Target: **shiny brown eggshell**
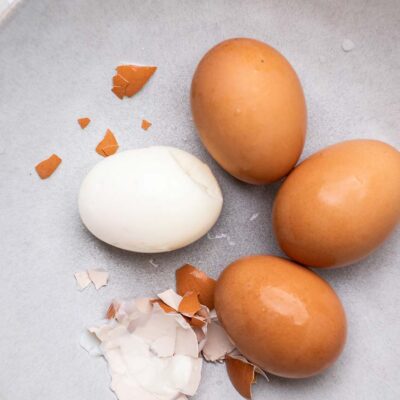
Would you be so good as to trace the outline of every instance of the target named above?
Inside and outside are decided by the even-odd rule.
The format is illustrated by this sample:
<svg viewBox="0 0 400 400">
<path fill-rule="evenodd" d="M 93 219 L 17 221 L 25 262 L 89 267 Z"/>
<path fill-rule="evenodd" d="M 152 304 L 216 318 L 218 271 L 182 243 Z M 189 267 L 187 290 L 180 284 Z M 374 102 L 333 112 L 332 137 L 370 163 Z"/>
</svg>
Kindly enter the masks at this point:
<svg viewBox="0 0 400 400">
<path fill-rule="evenodd" d="M 346 319 L 344 310 L 338 297 L 330 285 L 315 273 L 283 258 L 265 255 L 244 257 L 229 265 L 222 273 L 217 282 L 215 293 L 215 307 L 220 322 L 240 352 L 248 359 L 269 373 L 288 378 L 303 378 L 317 374 L 329 367 L 339 356 L 344 346 L 346 335 Z"/>
<path fill-rule="evenodd" d="M 179 295 L 184 296 L 188 292 L 192 291 L 198 294 L 198 298 L 201 304 L 207 306 L 210 310 L 214 308 L 214 293 L 215 285 L 216 281 L 208 276 L 202 271 L 195 267 L 189 264 L 185 264 L 180 268 L 176 271 L 176 290 Z"/>
<path fill-rule="evenodd" d="M 266 44 L 257 40 L 244 38 L 225 40 L 213 48 L 202 58 L 193 77 L 191 89 L 191 104 L 194 121 L 204 145 L 215 160 L 228 172 L 240 180 L 255 184 L 263 184 L 275 181 L 286 175 L 294 166 L 302 151 L 306 135 L 307 113 L 302 87 L 295 71 L 286 59 L 278 51 Z"/>
<path fill-rule="evenodd" d="M 300 164 L 287 178 L 278 193 L 274 204 L 273 219 L 274 228 L 279 245 L 287 255 L 300 263 L 314 267 L 336 267 L 348 265 L 364 258 L 384 242 L 400 220 L 400 152 L 386 143 L 374 140 L 352 140 L 339 143 L 319 151 Z"/>
</svg>

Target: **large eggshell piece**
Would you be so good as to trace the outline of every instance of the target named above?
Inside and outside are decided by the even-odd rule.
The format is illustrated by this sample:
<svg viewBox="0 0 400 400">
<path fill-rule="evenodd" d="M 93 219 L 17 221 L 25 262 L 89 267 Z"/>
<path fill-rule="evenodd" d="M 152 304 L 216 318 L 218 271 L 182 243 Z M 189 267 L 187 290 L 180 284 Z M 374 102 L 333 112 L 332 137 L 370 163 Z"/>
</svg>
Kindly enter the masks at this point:
<svg viewBox="0 0 400 400">
<path fill-rule="evenodd" d="M 294 70 L 289 63 L 278 51 L 264 43 L 253 39 L 239 38 L 225 41 L 212 48 L 201 60 L 194 74 L 191 90 L 191 104 L 194 121 L 204 145 L 217 162 L 228 172 L 240 180 L 255 184 L 262 184 L 275 181 L 286 175 L 296 163 L 302 151 L 305 139 L 307 114 L 304 96 L 300 82 Z"/>
<path fill-rule="evenodd" d="M 348 265 L 365 257 L 380 245 L 393 230 L 400 219 L 400 152 L 389 145 L 375 140 L 352 140 L 333 145 L 318 152 L 299 165 L 288 177 L 279 191 L 275 202 L 273 215 L 274 227 L 279 244 L 286 254 L 300 263 L 315 267 L 334 267 Z"/>
<path fill-rule="evenodd" d="M 210 310 L 214 308 L 214 298 L 215 280 L 207 276 L 204 272 L 189 264 L 185 264 L 180 268 L 176 271 L 176 287 L 178 295 L 184 296 L 188 292 L 192 291 L 198 294 L 198 298 L 201 304 L 207 306 Z"/>
<path fill-rule="evenodd" d="M 279 376 L 291 378 L 299 378 L 312 376 L 326 369 L 337 359 L 343 348 L 346 336 L 346 318 L 341 302 L 331 287 L 314 272 L 282 258 L 261 255 L 243 258 L 229 265 L 222 273 L 217 282 L 215 294 L 215 306 L 219 320 L 238 349 L 246 358 L 266 371 Z"/>
<path fill-rule="evenodd" d="M 209 167 L 194 156 L 177 148 L 159 146 L 126 151 L 109 157 L 100 162 L 91 170 L 82 183 L 79 196 L 79 209 L 82 220 L 91 233 L 108 244 L 127 250 L 148 253 L 169 251 L 183 247 L 202 237 L 215 223 L 221 211 L 223 201 L 221 191 L 217 182 Z"/>
</svg>

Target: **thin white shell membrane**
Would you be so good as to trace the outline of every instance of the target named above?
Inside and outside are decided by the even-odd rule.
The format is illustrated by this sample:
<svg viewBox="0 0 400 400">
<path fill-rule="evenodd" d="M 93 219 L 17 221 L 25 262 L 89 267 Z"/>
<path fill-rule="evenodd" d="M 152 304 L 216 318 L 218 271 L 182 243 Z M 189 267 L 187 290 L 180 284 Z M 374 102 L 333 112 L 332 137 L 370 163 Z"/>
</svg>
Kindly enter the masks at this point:
<svg viewBox="0 0 400 400">
<path fill-rule="evenodd" d="M 119 400 L 169 400 L 186 399 L 185 395 L 193 396 L 199 385 L 201 376 L 202 360 L 199 354 L 199 348 L 195 333 L 191 327 L 179 313 L 166 313 L 156 304 L 151 306 L 148 299 L 143 300 L 148 304 L 143 308 L 143 301 L 133 301 L 119 303 L 118 311 L 114 319 L 102 322 L 88 330 L 98 339 L 91 338 L 86 335 L 81 338 L 81 345 L 92 355 L 102 354 L 107 360 L 111 377 L 111 387 Z"/>
<path fill-rule="evenodd" d="M 148 253 L 169 251 L 183 247 L 197 240 L 208 232 L 219 217 L 223 202 L 222 194 L 217 181 L 208 166 L 194 156 L 178 148 L 158 146 L 120 152 L 101 161 L 88 173 L 81 186 L 79 197 L 79 209 L 82 221 L 91 233 L 104 242 L 126 250 Z"/>
<path fill-rule="evenodd" d="M 212 321 L 208 326 L 206 341 L 203 350 L 203 354 L 204 358 L 208 361 L 221 361 L 225 359 L 226 354 L 228 354 L 234 350 L 235 346 L 230 340 L 227 334 L 221 325 L 216 321 Z"/>
<path fill-rule="evenodd" d="M 179 312 L 165 312 L 155 300 L 150 298 L 139 298 L 125 301 L 113 301 L 113 309 L 115 313 L 110 314 L 111 319 L 101 321 L 82 335 L 80 341 L 81 346 L 93 356 L 102 355 L 107 360 L 111 377 L 111 387 L 119 400 L 187 400 L 187 396 L 193 396 L 197 391 L 201 377 L 202 362 L 201 353 L 207 361 L 222 362 L 228 354 L 232 357 L 254 366 L 256 372 L 268 379 L 263 371 L 240 354 L 218 321 L 215 311 L 210 311 L 205 306 L 195 315 L 206 323 L 202 328 L 192 327 Z M 157 296 L 173 308 L 178 309 L 182 297 L 176 294 L 172 289 L 168 289 Z"/>
<path fill-rule="evenodd" d="M 81 291 L 82 290 L 84 289 L 92 282 L 91 279 L 90 279 L 87 271 L 79 271 L 75 273 L 74 274 L 75 278 L 78 285 Z"/>
</svg>

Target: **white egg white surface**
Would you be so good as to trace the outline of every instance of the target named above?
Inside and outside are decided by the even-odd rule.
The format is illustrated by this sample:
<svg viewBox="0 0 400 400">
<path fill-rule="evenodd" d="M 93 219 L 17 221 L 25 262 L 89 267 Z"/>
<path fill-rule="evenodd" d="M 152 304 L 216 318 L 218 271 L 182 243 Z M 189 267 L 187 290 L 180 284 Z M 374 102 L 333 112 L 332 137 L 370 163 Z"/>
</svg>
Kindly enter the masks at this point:
<svg viewBox="0 0 400 400">
<path fill-rule="evenodd" d="M 126 250 L 148 253 L 169 251 L 183 247 L 197 240 L 209 231 L 219 217 L 222 208 L 223 200 L 219 185 L 208 166 L 194 156 L 182 150 L 171 147 L 157 146 L 121 152 L 106 158 L 93 167 L 82 183 L 79 195 L 79 208 L 81 219 L 90 232 L 98 238 L 107 243 Z"/>
</svg>

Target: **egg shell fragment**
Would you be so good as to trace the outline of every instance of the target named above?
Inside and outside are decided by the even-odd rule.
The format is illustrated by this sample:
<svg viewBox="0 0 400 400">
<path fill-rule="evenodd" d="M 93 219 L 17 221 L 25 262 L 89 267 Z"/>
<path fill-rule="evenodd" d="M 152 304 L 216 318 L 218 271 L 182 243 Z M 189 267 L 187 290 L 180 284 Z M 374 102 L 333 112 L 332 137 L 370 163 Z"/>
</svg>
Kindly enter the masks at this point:
<svg viewBox="0 0 400 400">
<path fill-rule="evenodd" d="M 260 255 L 242 258 L 229 265 L 222 273 L 217 282 L 215 294 L 215 306 L 219 321 L 239 351 L 251 362 L 266 371 L 279 376 L 291 378 L 299 378 L 308 377 L 319 373 L 330 366 L 339 356 L 344 346 L 346 335 L 346 318 L 342 304 L 333 289 L 315 273 L 290 261 L 277 257 Z"/>
<path fill-rule="evenodd" d="M 127 151 L 108 157 L 99 163 L 88 173 L 81 186 L 79 197 L 79 210 L 83 223 L 95 236 L 107 243 L 126 250 L 148 253 L 171 251 L 185 246 L 199 239 L 213 226 L 220 214 L 223 202 L 221 190 L 209 167 L 194 156 L 177 148 L 159 146 Z"/>
<path fill-rule="evenodd" d="M 216 281 L 213 279 L 207 276 L 204 272 L 189 264 L 185 264 L 180 268 L 176 270 L 176 283 L 177 293 L 183 296 L 188 292 L 193 291 L 198 294 L 200 303 L 206 306 L 210 309 L 214 309 L 214 292 Z"/>
<path fill-rule="evenodd" d="M 116 153 L 119 147 L 118 143 L 113 133 L 110 129 L 107 129 L 106 133 L 104 137 L 99 143 L 96 148 L 96 152 L 100 155 L 104 157 L 107 157 Z"/>
<path fill-rule="evenodd" d="M 243 397 L 247 399 L 251 399 L 252 397 L 251 387 L 253 383 L 255 383 L 256 378 L 255 375 L 255 366 L 238 359 L 233 358 L 228 355 L 225 361 L 228 375 L 232 383 L 235 388 Z"/>
<path fill-rule="evenodd" d="M 193 396 L 199 385 L 201 374 L 202 360 L 199 356 L 199 346 L 196 333 L 179 313 L 167 314 L 156 304 L 152 304 L 151 299 L 139 299 L 127 301 L 113 301 L 114 318 L 100 322 L 97 326 L 92 327 L 88 330 L 97 337 L 97 342 L 92 337 L 82 336 L 81 345 L 92 355 L 102 354 L 107 360 L 111 377 L 111 387 L 119 400 L 169 400 L 184 399 L 186 395 Z"/>
<path fill-rule="evenodd" d="M 300 164 L 287 178 L 278 192 L 273 209 L 273 224 L 277 239 L 283 251 L 290 257 L 303 264 L 315 267 L 340 267 L 359 261 L 368 255 L 383 243 L 400 221 L 400 152 L 388 144 L 375 140 L 350 140 L 333 145 L 314 154 Z"/>
<path fill-rule="evenodd" d="M 90 279 L 87 271 L 79 271 L 75 273 L 74 274 L 75 278 L 78 285 L 81 290 L 85 289 L 92 281 Z"/>
<path fill-rule="evenodd" d="M 201 305 L 198 299 L 198 297 L 197 293 L 193 292 L 187 292 L 183 297 L 179 305 L 178 311 L 183 314 L 191 317 L 201 309 Z"/>
<path fill-rule="evenodd" d="M 183 297 L 181 296 L 171 289 L 169 289 L 157 295 L 166 305 L 170 307 L 176 311 L 178 311 L 180 303 L 182 302 Z"/>
<path fill-rule="evenodd" d="M 49 158 L 42 161 L 35 166 L 35 169 L 37 173 L 41 179 L 46 179 L 50 177 L 55 171 L 61 163 L 62 159 L 55 154 L 52 154 Z"/>
<path fill-rule="evenodd" d="M 216 321 L 211 321 L 207 328 L 207 332 L 206 341 L 203 350 L 203 355 L 206 360 L 211 362 L 224 360 L 226 355 L 235 349 L 235 345 L 231 341 L 223 327 Z"/>
<path fill-rule="evenodd" d="M 86 117 L 82 118 L 80 118 L 77 120 L 81 128 L 84 129 L 88 126 L 91 121 L 90 118 Z"/>
<path fill-rule="evenodd" d="M 88 276 L 91 281 L 95 286 L 96 290 L 98 290 L 102 287 L 108 285 L 109 273 L 103 269 L 90 269 L 87 271 L 88 275 Z"/>
</svg>

